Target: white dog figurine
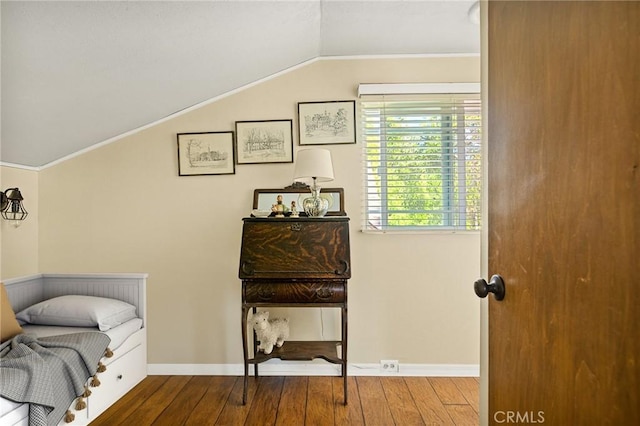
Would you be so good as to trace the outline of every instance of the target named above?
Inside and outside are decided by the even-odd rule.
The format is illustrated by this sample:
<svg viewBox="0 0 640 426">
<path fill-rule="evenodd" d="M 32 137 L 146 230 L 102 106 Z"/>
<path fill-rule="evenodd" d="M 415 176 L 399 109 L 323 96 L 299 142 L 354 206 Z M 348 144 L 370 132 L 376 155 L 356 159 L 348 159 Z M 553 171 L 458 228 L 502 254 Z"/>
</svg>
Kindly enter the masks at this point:
<svg viewBox="0 0 640 426">
<path fill-rule="evenodd" d="M 272 351 L 274 346 L 281 347 L 289 336 L 289 327 L 288 318 L 279 318 L 269 319 L 269 311 L 260 311 L 252 316 L 252 324 L 260 344 L 257 348 L 266 354 L 270 354 Z"/>
</svg>

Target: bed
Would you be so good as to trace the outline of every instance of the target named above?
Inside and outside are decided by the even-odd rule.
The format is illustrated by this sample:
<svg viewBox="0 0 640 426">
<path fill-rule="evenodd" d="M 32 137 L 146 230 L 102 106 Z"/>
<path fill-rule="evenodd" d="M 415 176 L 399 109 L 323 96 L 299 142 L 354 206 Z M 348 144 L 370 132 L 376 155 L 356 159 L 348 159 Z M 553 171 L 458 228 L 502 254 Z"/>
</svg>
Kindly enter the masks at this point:
<svg viewBox="0 0 640 426">
<path fill-rule="evenodd" d="M 77 400 L 72 401 L 65 416 L 60 420 L 59 425 L 87 425 L 102 413 L 147 376 L 146 290 L 146 282 L 147 274 L 39 274 L 4 281 L 8 300 L 15 313 L 19 313 L 27 308 L 44 301 L 55 300 L 61 296 L 82 297 L 87 296 L 125 302 L 135 307 L 135 317 L 127 320 L 101 332 L 107 335 L 108 339 L 94 333 L 85 333 L 93 337 L 102 338 L 109 348 L 99 362 L 104 366 L 104 371 L 98 370 L 99 386 L 91 388 L 91 395 L 83 399 L 87 407 L 76 410 Z M 103 326 L 90 327 L 23 324 L 23 334 L 13 338 L 35 338 L 43 341 L 63 339 L 62 335 L 87 331 L 98 331 Z M 0 397 L 0 425 L 29 425 L 29 404 L 16 402 Z"/>
</svg>

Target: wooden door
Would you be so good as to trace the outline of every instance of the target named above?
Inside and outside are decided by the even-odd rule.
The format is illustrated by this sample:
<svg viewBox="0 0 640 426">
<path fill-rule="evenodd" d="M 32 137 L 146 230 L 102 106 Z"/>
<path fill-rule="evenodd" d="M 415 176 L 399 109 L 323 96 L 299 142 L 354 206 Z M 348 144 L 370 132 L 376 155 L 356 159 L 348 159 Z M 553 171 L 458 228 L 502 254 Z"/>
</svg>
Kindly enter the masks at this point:
<svg viewBox="0 0 640 426">
<path fill-rule="evenodd" d="M 502 302 L 489 298 L 489 424 L 614 425 L 640 425 L 640 2 L 582 2 L 490 1 L 488 15 L 488 83 L 489 273 L 503 275 L 507 295 Z"/>
</svg>

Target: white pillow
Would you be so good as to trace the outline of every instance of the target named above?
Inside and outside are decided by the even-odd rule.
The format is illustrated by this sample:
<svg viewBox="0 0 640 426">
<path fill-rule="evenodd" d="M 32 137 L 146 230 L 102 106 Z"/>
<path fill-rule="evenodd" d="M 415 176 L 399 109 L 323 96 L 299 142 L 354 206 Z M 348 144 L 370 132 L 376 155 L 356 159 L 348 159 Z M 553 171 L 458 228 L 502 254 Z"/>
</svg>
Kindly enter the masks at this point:
<svg viewBox="0 0 640 426">
<path fill-rule="evenodd" d="M 66 295 L 46 300 L 31 306 L 23 310 L 16 315 L 17 319 L 24 323 L 47 325 L 90 327 L 98 326 L 101 331 L 105 331 L 136 317 L 136 307 L 120 300 L 99 297 L 78 295 Z"/>
</svg>

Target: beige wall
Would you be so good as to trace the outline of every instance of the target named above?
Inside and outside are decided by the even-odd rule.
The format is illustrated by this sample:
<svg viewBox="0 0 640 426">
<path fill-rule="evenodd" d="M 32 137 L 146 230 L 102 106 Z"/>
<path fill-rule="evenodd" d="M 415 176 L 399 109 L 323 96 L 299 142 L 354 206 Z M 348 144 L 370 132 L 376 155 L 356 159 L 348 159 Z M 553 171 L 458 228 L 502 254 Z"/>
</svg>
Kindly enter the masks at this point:
<svg viewBox="0 0 640 426">
<path fill-rule="evenodd" d="M 357 83 L 480 81 L 480 61 L 478 57 L 454 58 L 369 59 L 319 60 L 90 152 L 40 171 L 40 206 L 39 271 L 44 272 L 148 272 L 149 364 L 235 364 L 243 362 L 240 329 L 240 283 L 237 277 L 242 218 L 249 214 L 254 188 L 282 188 L 292 182 L 293 164 L 236 165 L 236 175 L 178 177 L 177 172 L 176 132 L 233 131 L 235 120 L 293 119 L 296 127 L 297 102 L 308 101 L 356 99 Z M 352 262 L 353 276 L 349 283 L 349 354 L 351 363 L 374 363 L 382 359 L 399 359 L 401 363 L 430 364 L 479 364 L 479 302 L 472 292 L 472 283 L 480 275 L 480 236 L 476 234 L 378 235 L 360 233 L 361 144 L 351 145 L 326 146 L 332 150 L 336 179 L 330 186 L 345 188 L 345 208 L 351 219 Z M 331 338 L 337 334 L 337 312 L 330 309 L 287 310 L 292 322 L 292 338 Z M 294 152 L 297 148 L 297 133 L 294 129 Z"/>
<path fill-rule="evenodd" d="M 10 222 L 0 219 L 0 239 L 1 243 L 0 268 L 0 276 L 4 279 L 19 276 L 35 274 L 39 272 L 38 261 L 38 236 L 39 200 L 38 171 L 2 166 L 0 169 L 0 190 L 4 191 L 8 188 L 18 187 L 24 199 L 23 203 L 28 213 L 27 218 L 17 228 Z"/>
</svg>

